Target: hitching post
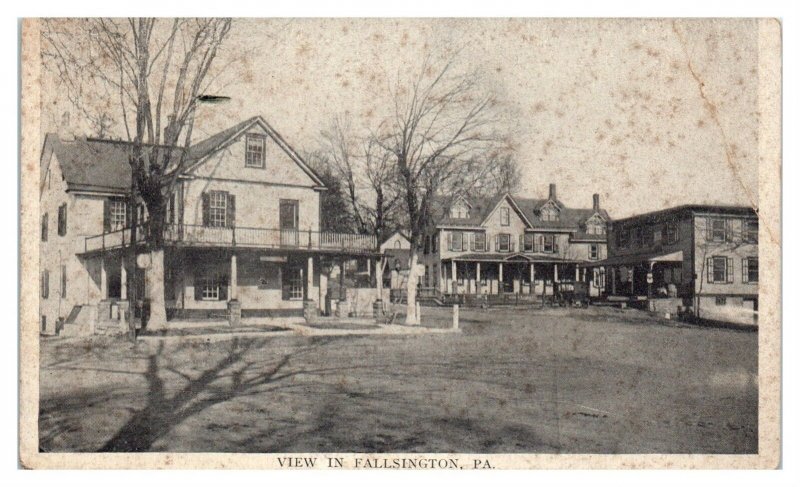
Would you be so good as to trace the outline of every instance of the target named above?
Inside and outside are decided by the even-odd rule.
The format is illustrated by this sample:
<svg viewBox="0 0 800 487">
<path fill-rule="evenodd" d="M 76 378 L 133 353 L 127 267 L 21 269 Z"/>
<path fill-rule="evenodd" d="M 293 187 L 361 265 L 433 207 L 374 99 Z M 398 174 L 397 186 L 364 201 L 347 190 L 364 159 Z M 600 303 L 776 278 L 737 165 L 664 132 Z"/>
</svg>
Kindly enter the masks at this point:
<svg viewBox="0 0 800 487">
<path fill-rule="evenodd" d="M 459 329 L 459 305 L 454 303 L 453 308 L 453 318 L 452 316 L 453 324 L 453 329 Z"/>
</svg>

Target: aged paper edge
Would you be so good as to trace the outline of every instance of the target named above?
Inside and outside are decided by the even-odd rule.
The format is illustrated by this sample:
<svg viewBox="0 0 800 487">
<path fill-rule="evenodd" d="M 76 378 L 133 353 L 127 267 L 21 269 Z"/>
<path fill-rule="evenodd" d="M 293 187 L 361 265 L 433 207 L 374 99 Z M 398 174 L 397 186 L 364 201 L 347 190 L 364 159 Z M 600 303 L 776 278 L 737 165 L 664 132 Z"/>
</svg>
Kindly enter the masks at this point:
<svg viewBox="0 0 800 487">
<path fill-rule="evenodd" d="M 759 288 L 760 309 L 759 348 L 759 453 L 755 455 L 653 454 L 360 454 L 335 453 L 292 454 L 293 457 L 313 457 L 318 459 L 315 468 L 326 469 L 328 458 L 342 458 L 346 468 L 353 468 L 355 459 L 401 459 L 405 458 L 456 459 L 467 468 L 476 460 L 488 460 L 496 469 L 652 469 L 769 469 L 778 467 L 781 459 L 781 278 L 782 262 L 781 239 L 781 145 L 782 27 L 778 19 L 760 19 L 759 24 L 759 170 L 760 258 L 763 275 Z M 281 469 L 278 459 L 287 456 L 282 454 L 201 453 L 38 453 L 39 363 L 39 344 L 37 320 L 38 298 L 37 278 L 39 271 L 37 229 L 38 209 L 39 154 L 42 146 L 40 123 L 41 108 L 39 19 L 23 19 L 20 24 L 21 102 L 20 260 L 19 347 L 19 465 L 26 469 Z"/>
</svg>

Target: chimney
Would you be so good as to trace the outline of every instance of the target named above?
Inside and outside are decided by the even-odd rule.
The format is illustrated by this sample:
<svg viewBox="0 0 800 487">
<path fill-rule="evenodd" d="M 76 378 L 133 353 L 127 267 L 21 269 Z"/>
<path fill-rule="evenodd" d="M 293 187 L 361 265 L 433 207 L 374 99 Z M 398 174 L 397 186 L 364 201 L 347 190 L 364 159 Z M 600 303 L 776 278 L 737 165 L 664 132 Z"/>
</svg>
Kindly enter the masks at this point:
<svg viewBox="0 0 800 487">
<path fill-rule="evenodd" d="M 594 195 L 593 193 L 593 210 L 596 212 L 600 210 L 600 198 L 599 194 L 595 193 Z"/>
<path fill-rule="evenodd" d="M 554 183 L 550 183 L 549 188 L 549 199 L 553 200 L 557 199 L 556 196 L 556 184 Z"/>
</svg>

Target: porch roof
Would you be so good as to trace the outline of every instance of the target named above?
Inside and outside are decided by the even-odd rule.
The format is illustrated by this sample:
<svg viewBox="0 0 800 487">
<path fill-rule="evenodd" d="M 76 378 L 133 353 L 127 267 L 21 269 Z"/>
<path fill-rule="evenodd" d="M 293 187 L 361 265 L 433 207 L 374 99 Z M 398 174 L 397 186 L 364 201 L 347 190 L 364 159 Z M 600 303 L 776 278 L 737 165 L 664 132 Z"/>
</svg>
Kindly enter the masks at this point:
<svg viewBox="0 0 800 487">
<path fill-rule="evenodd" d="M 586 265 L 592 267 L 603 266 L 626 265 L 645 263 L 666 262 L 683 262 L 683 250 L 667 253 L 657 253 L 635 254 L 615 256 L 599 261 L 593 262 Z"/>
<path fill-rule="evenodd" d="M 550 263 L 575 263 L 584 262 L 580 260 L 568 259 L 546 255 L 528 254 L 518 252 L 514 253 L 471 253 L 442 259 L 443 262 L 452 261 L 463 262 L 467 261 L 472 262 L 508 262 L 512 263 L 517 262 Z"/>
</svg>

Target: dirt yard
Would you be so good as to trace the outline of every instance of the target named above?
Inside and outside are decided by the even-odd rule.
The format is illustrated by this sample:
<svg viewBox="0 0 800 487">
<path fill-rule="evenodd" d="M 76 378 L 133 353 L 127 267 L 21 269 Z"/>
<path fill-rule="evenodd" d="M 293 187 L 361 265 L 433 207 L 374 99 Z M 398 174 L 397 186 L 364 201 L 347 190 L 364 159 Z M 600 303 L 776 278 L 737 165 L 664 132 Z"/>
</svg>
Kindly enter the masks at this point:
<svg viewBox="0 0 800 487">
<path fill-rule="evenodd" d="M 651 318 L 639 311 L 592 308 L 588 310 L 461 310 L 462 333 L 394 336 L 268 337 L 205 343 L 197 341 L 132 343 L 106 338 L 41 340 L 40 448 L 44 451 L 75 451 L 386 452 L 755 453 L 757 449 L 757 333 L 681 326 Z M 441 327 L 450 323 L 450 310 L 423 308 L 424 321 Z"/>
</svg>

